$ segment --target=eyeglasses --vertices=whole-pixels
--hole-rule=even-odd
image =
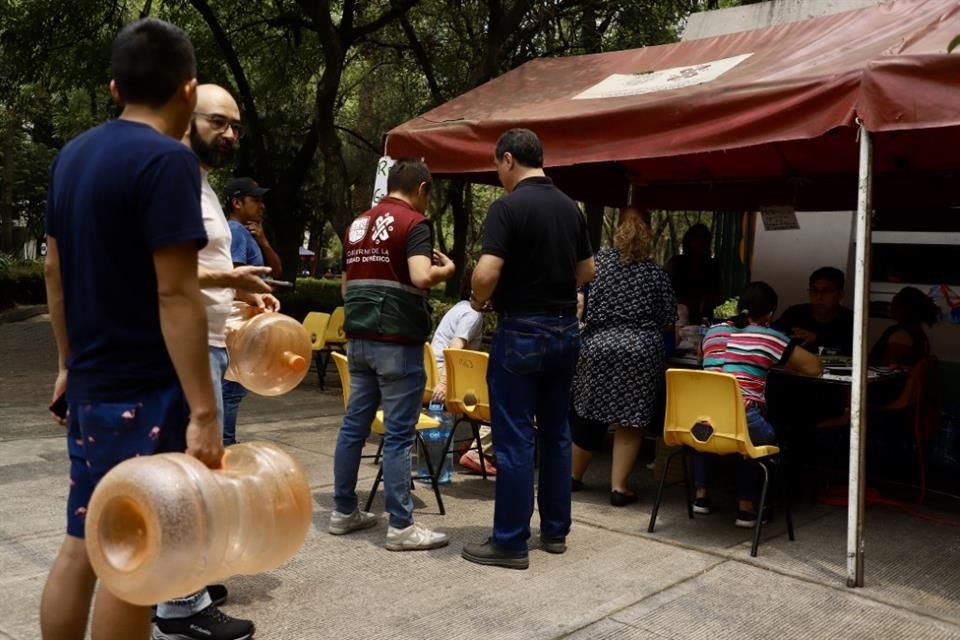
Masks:
[[[206,119],[216,133],[224,132],[230,127],[238,138],[243,138],[246,131],[246,129],[243,125],[224,116],[219,114],[211,114],[194,112],[194,116],[200,116]]]

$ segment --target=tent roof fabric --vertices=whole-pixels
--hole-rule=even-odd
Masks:
[[[385,147],[388,155],[424,157],[435,174],[494,182],[492,155],[497,137],[511,127],[528,127],[544,141],[546,167],[557,168],[558,183],[594,202],[599,188],[616,192],[598,197],[609,204],[625,199],[627,182],[652,195],[665,185],[683,186],[665,197],[680,207],[701,199],[719,204],[709,196],[738,183],[780,185],[764,193],[768,204],[796,203],[811,196],[800,182],[857,173],[856,119],[876,134],[876,172],[918,174],[960,167],[960,55],[946,54],[947,43],[960,31],[960,4],[955,0],[899,0],[878,6],[770,28],[660,46],[583,56],[534,60],[388,132]],[[733,189],[730,199],[744,205],[744,196],[756,192]],[[820,200],[833,200],[829,191]]]

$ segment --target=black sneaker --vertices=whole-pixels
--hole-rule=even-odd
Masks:
[[[254,637],[255,627],[252,621],[234,618],[228,616],[219,610],[214,604],[189,617],[166,619],[156,618],[151,639],[156,640],[248,640]]]
[[[757,514],[754,512],[750,512],[738,510],[735,525],[741,528],[752,528],[756,526],[757,518]],[[765,509],[762,523],[767,524],[769,520],[768,512]]]
[[[615,507],[623,507],[638,502],[639,498],[636,494],[627,494],[612,490],[609,497],[611,505]]]
[[[710,499],[705,497],[700,498],[695,498],[693,502],[693,513],[700,515],[710,515],[712,512]]]
[[[207,592],[211,599],[212,606],[219,607],[225,604],[228,596],[228,590],[226,586],[221,584],[213,584],[206,587]],[[154,619],[156,615],[157,605],[154,605],[150,608],[152,608]]]
[[[213,584],[207,586],[207,592],[211,599],[213,607],[219,607],[225,604],[228,596],[228,590],[226,586],[221,584]]]
[[[464,545],[461,555],[464,559],[477,564],[523,570],[528,568],[529,564],[528,554],[526,551],[520,552],[513,552],[500,549],[495,546],[491,538],[481,544],[469,543]]]
[[[571,492],[578,492],[584,489],[584,485],[582,481],[572,478],[571,481]]]

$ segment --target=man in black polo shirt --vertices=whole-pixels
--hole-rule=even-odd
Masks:
[[[514,129],[502,134],[495,149],[496,172],[507,193],[491,205],[485,222],[482,255],[473,274],[471,303],[478,311],[490,300],[501,318],[492,344],[487,379],[491,400],[493,438],[497,447],[497,481],[493,536],[484,543],[464,545],[462,557],[474,563],[520,569],[528,568],[527,542],[532,511],[535,438],[539,438],[541,456],[538,495],[542,547],[550,553],[564,553],[571,520],[570,490],[571,444],[568,416],[570,388],[581,344],[576,314],[577,286],[593,279],[594,265],[585,218],[574,202],[554,186],[543,172],[543,151],[539,138],[530,130]]]
[[[810,303],[796,305],[788,308],[774,325],[779,330],[794,338],[807,350],[816,354],[821,347],[826,355],[852,355],[853,343],[853,311],[843,306],[845,277],[843,272],[833,267],[822,267],[813,272],[809,279]]]

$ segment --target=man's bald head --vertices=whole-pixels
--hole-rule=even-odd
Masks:
[[[240,117],[239,107],[236,101],[229,91],[219,85],[211,84],[202,84],[197,87],[197,102],[195,111],[198,113],[215,114],[223,115],[234,121],[238,121]]]
[[[197,102],[190,128],[184,141],[194,150],[206,170],[222,167],[227,163],[234,152],[241,134],[240,115],[239,108],[233,96],[225,88],[212,84],[205,84],[197,86]]]

